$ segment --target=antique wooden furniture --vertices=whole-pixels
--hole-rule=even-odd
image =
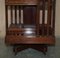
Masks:
[[[6,35],[5,42],[8,46],[9,45],[13,46],[13,51],[16,53],[27,48],[34,48],[34,49],[42,51],[44,53],[48,52],[47,51],[48,46],[53,45],[55,45],[55,0],[5,0],[5,7],[6,11],[5,9],[6,13]]]

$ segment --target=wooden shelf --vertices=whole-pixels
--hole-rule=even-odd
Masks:
[[[30,38],[22,36],[14,36],[10,35],[12,36],[6,36],[6,43],[9,44],[13,44],[11,45],[16,44],[41,44],[54,45],[55,43],[55,38],[51,36],[46,36],[42,37],[44,36],[38,37],[34,37]]]

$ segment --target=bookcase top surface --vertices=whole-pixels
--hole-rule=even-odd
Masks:
[[[38,0],[5,0],[6,5],[36,5],[38,2]]]

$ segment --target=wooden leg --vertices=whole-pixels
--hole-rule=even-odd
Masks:
[[[16,51],[18,51],[16,46],[13,46],[13,51],[15,55],[19,52]]]
[[[35,44],[22,44],[20,45],[15,45],[13,46],[13,50],[15,54],[15,55],[19,52],[23,50],[28,48],[32,48],[39,51],[43,52],[45,55],[47,51],[47,45],[41,45],[37,44],[39,45]]]

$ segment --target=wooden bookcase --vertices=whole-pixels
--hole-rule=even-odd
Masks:
[[[8,46],[9,45],[13,46],[13,50],[15,53],[16,54],[18,52],[27,48],[33,48],[37,50],[42,51],[44,53],[48,52],[47,51],[48,46],[53,45],[55,45],[55,0],[5,0],[5,4],[6,18],[6,33],[5,42]]]

